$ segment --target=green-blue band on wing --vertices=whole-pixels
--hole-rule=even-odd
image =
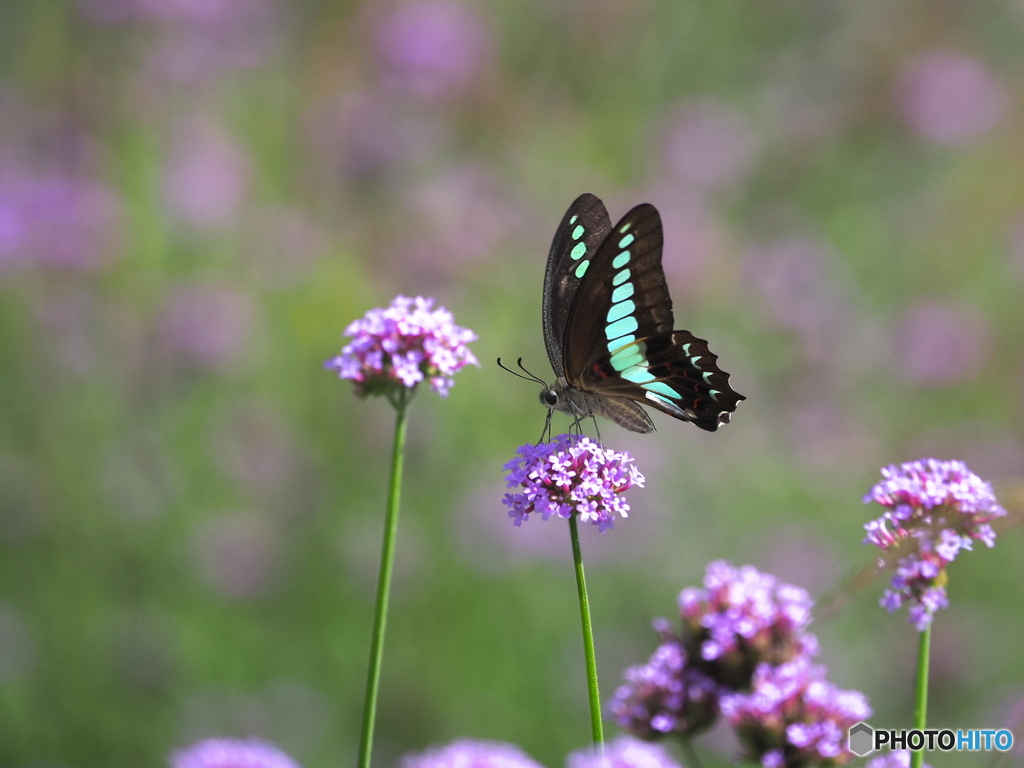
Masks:
[[[634,287],[632,283],[627,283],[618,287],[613,291],[611,299],[612,303],[617,303],[631,297],[634,292]]]
[[[628,315],[631,315],[635,310],[635,305],[632,300],[629,299],[612,305],[607,314],[607,322],[612,323]]]
[[[638,329],[638,321],[632,316],[627,316],[608,325],[605,330],[606,336],[610,341],[626,334],[632,333]]]

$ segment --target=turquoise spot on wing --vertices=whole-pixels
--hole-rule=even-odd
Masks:
[[[636,341],[636,337],[633,335],[626,335],[609,341],[608,347],[611,352],[621,351],[622,349]],[[643,349],[646,348],[644,344]]]
[[[644,356],[640,349],[635,345],[631,345],[622,349],[611,355],[610,362],[614,370],[621,371],[644,363]]]
[[[620,233],[625,233],[631,228],[632,224],[632,222],[627,222],[619,229]]]
[[[638,323],[636,319],[630,315],[608,325],[605,330],[606,336],[610,341],[618,338],[623,335],[632,333],[638,329]]]
[[[684,353],[684,354],[689,355],[689,349],[692,345],[692,343],[688,343],[683,345],[682,344],[682,349]]]
[[[586,246],[583,242],[579,242],[574,247],[570,253],[570,256],[575,260],[577,260],[584,256],[586,252]]]
[[[628,315],[631,315],[635,310],[635,303],[628,299],[622,302],[614,304],[609,310],[607,316],[607,322],[612,323]]]
[[[709,383],[710,378],[713,374],[713,372],[705,372],[702,374],[703,380],[704,378],[705,383]]]
[[[717,401],[717,395],[720,394],[720,391],[711,389],[713,390],[709,390],[709,395],[712,399]]]
[[[619,247],[624,249],[634,242],[634,235],[628,234],[619,241]]]
[[[570,218],[569,223],[570,225],[575,223],[578,219],[578,215],[574,215]]]
[[[655,381],[655,382],[644,384],[644,389],[651,391],[656,392],[665,396],[678,399],[680,395],[678,392],[663,382]]]
[[[574,272],[575,276],[578,278],[582,278],[586,272],[591,261],[587,260],[579,263]]]
[[[634,292],[634,287],[632,283],[627,283],[616,288],[612,293],[611,302],[616,303],[622,301],[631,297]]]
[[[630,279],[631,273],[630,269],[624,269],[615,275],[612,281],[613,286],[618,286]]]
[[[690,363],[696,367],[698,366],[698,361],[702,359],[702,356],[694,356],[690,358]]]
[[[573,239],[577,240],[581,238],[585,230],[582,225],[577,225],[573,231],[572,235]]]
[[[624,251],[615,257],[612,262],[612,266],[617,269],[622,267],[626,265],[630,260],[630,254],[628,251]]]
[[[655,380],[655,376],[642,365],[638,365],[625,370],[620,373],[621,377],[635,383],[642,385]]]

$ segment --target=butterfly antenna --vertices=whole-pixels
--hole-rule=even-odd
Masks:
[[[534,381],[541,384],[543,386],[547,384],[544,380],[534,374],[523,366],[522,362],[522,358],[518,358],[517,363],[518,367],[527,374]]]
[[[532,376],[525,376],[510,368],[504,365],[499,357],[497,360],[497,365],[504,370],[522,379],[529,381],[538,382],[543,384],[546,383]]]

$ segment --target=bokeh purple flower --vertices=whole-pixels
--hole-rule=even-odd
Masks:
[[[672,116],[666,134],[664,150],[665,165],[675,178],[684,185],[703,192],[716,192],[734,185],[741,181],[749,174],[757,152],[757,143],[749,124],[738,110],[726,102],[710,98],[705,98],[684,105]]]
[[[250,163],[243,149],[218,127],[202,120],[189,120],[178,126],[164,171],[163,192],[170,213],[178,220],[194,228],[203,230],[225,226],[233,222],[240,212],[248,190]]]
[[[897,98],[904,119],[913,132],[928,142],[943,146],[964,146],[981,139],[994,128],[1006,112],[1007,98],[1004,87],[987,68],[974,58],[950,51],[930,51],[913,58],[900,75]]]
[[[778,581],[774,576],[759,571],[751,566],[735,567],[720,559],[707,565],[703,588],[687,588],[682,591],[678,601],[683,625],[681,640],[689,651],[694,664],[720,683],[732,689],[741,689],[748,685],[754,670],[760,663],[780,664],[801,656],[811,656],[817,652],[817,639],[805,630],[811,620],[812,599],[804,589]]]
[[[840,689],[825,680],[825,667],[813,665],[808,657],[801,657],[782,665],[761,664],[754,673],[752,691],[728,694],[721,698],[721,711],[739,736],[744,759],[757,760],[766,768],[794,768],[798,766],[837,766],[846,764],[855,757],[848,749],[847,732],[851,726],[870,717],[872,711],[862,693]]]
[[[603,753],[590,748],[575,751],[569,754],[566,761],[567,768],[680,768],[679,763],[673,759],[666,749],[660,745],[645,742],[627,735],[620,735],[604,745]]]
[[[7,172],[0,175],[0,274],[17,269],[34,268],[66,270],[84,272],[97,270],[107,265],[118,250],[121,236],[121,205],[115,191],[95,181],[49,173]]]
[[[507,743],[467,740],[460,740],[444,746],[432,748],[422,753],[404,755],[400,764],[401,768],[544,768],[540,764],[533,760],[518,747]]]
[[[456,325],[452,314],[442,307],[435,309],[433,299],[421,297],[411,298],[399,295],[385,308],[372,309],[362,318],[351,323],[344,333],[354,339],[342,349],[341,354],[325,362],[325,369],[337,371],[340,378],[354,380],[358,395],[390,394],[402,388],[413,389],[422,381],[428,380],[432,390],[445,397],[454,383],[453,375],[468,365],[480,366],[476,358],[466,345],[478,338],[471,330]]]
[[[887,509],[880,518],[865,524],[867,535],[864,541],[887,551],[909,552],[899,558],[890,586],[881,598],[881,605],[892,611],[909,602],[910,620],[921,632],[929,625],[935,611],[948,605],[945,587],[947,579],[946,568],[962,550],[970,550],[976,540],[994,547],[995,533],[990,522],[1007,514],[997,500],[990,484],[976,475],[961,461],[922,460],[882,469],[883,478],[864,498],[864,503],[877,502]]]
[[[539,513],[544,521],[553,515],[567,519],[577,513],[581,522],[597,525],[602,532],[612,528],[616,517],[627,518],[630,508],[622,494],[633,486],[643,487],[645,479],[636,467],[630,454],[607,449],[586,437],[562,434],[549,443],[520,446],[517,457],[504,466],[508,473],[507,487],[521,489],[515,493],[506,493],[503,502],[517,527],[533,513]]]
[[[707,728],[718,718],[720,697],[750,688],[756,670],[764,666],[780,665],[816,655],[818,647],[816,638],[805,630],[811,619],[812,602],[807,592],[748,566],[737,568],[724,561],[713,561],[706,569],[703,588],[684,588],[679,597],[681,629],[676,631],[668,620],[660,619],[654,623],[662,643],[646,664],[628,668],[624,674],[626,682],[616,692],[610,705],[617,722],[635,736],[651,739],[670,734],[689,736]]]
[[[492,44],[487,26],[470,6],[451,0],[408,0],[392,9],[382,21],[377,32],[376,47],[387,81],[398,90],[429,100],[450,98],[465,92],[480,76]]]
[[[278,748],[268,743],[255,739],[239,740],[215,738],[202,741],[184,750],[175,752],[170,755],[169,762],[171,768],[300,768],[299,764]]]
[[[167,297],[159,322],[160,337],[167,348],[180,355],[184,361],[194,366],[219,370],[225,369],[237,362],[247,347],[258,318],[258,310],[250,296],[232,285],[196,284],[178,286]]]
[[[622,673],[626,683],[618,688],[610,704],[610,710],[617,723],[631,733],[642,738],[651,739],[670,734],[691,735],[706,729],[717,719],[720,686],[702,671],[687,665],[688,655],[681,643],[672,639],[658,647],[645,665],[634,665]]]
[[[897,750],[871,759],[865,766],[865,768],[910,768],[912,753],[908,750]],[[921,768],[930,768],[926,762]]]
[[[894,334],[896,364],[903,378],[917,386],[934,388],[953,385],[979,374],[987,361],[992,340],[992,333],[983,315],[972,307],[953,306],[943,303],[926,301],[915,304],[908,309],[899,323]]]

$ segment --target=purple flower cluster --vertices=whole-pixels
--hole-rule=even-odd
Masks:
[[[299,768],[299,764],[282,751],[270,744],[256,739],[239,740],[212,738],[197,743],[186,749],[172,753],[169,760],[171,768]]]
[[[711,726],[721,712],[735,729],[746,756],[759,760],[768,768],[798,765],[840,765],[853,757],[845,746],[847,728],[871,713],[862,694],[839,690],[824,680],[824,668],[810,663],[819,648],[816,638],[806,630],[811,620],[812,601],[805,590],[784,583],[749,566],[737,568],[723,561],[709,563],[702,588],[687,588],[678,596],[682,625],[678,634],[664,618],[654,622],[662,643],[645,665],[630,667],[624,674],[626,682],[615,694],[610,707],[618,723],[636,736],[649,739],[666,735],[691,736]]]
[[[854,756],[848,749],[846,735],[850,727],[868,718],[873,712],[860,692],[842,690],[826,681],[824,667],[812,664],[809,657],[804,656],[782,665],[761,664],[755,672],[751,692],[730,694],[722,697],[720,705],[723,714],[739,736],[746,758],[759,761],[764,768],[782,768],[800,765],[838,766],[849,762]]]
[[[604,745],[603,754],[592,749],[579,750],[569,754],[566,762],[567,768],[680,768],[679,764],[659,745],[648,743],[626,735],[621,735]]]
[[[540,764],[529,757],[517,746],[505,743],[467,740],[460,740],[445,746],[431,749],[419,754],[412,754],[404,756],[401,762],[401,768],[543,768]]]
[[[480,365],[466,345],[478,338],[471,330],[455,325],[453,315],[444,308],[433,309],[433,299],[420,297],[412,298],[399,295],[385,308],[372,309],[362,318],[351,323],[344,333],[353,340],[343,348],[340,355],[326,361],[325,368],[337,371],[340,378],[354,380],[359,395],[392,394],[403,388],[414,389],[423,379],[428,379],[433,390],[445,398],[454,382],[453,375],[467,365]]]
[[[613,528],[616,516],[626,518],[630,509],[622,494],[633,486],[643,487],[645,479],[634,465],[630,454],[606,449],[589,438],[563,434],[550,443],[520,446],[517,457],[504,466],[508,473],[507,488],[521,488],[518,493],[506,493],[503,502],[517,527],[533,513],[539,513],[545,521],[553,515],[567,519],[577,513],[580,521],[598,525],[601,532]]]
[[[890,612],[909,602],[909,619],[920,632],[929,626],[935,611],[948,606],[946,591],[946,568],[962,550],[971,550],[974,540],[980,540],[989,547],[994,546],[995,534],[990,521],[1007,514],[998,502],[990,485],[969,470],[963,462],[926,459],[897,466],[891,465],[882,470],[883,479],[864,498],[865,503],[875,501],[887,509],[880,518],[865,524],[867,534],[864,543],[871,543],[886,551],[905,547],[910,551],[898,560],[894,575],[880,602]]]
[[[679,642],[671,640],[659,646],[645,665],[633,665],[622,674],[627,683],[618,689],[611,703],[611,711],[618,724],[637,736],[650,739],[669,734],[686,735],[699,732],[714,723],[718,714],[719,685],[699,669],[687,664],[687,652]]]
[[[736,690],[747,685],[759,663],[780,664],[802,655],[814,655],[817,651],[817,639],[805,630],[811,619],[812,600],[805,590],[779,581],[772,575],[760,572],[751,566],[735,567],[724,561],[713,561],[706,569],[703,589],[687,588],[682,591],[678,601],[683,624],[683,637],[687,638],[695,663],[703,666],[719,682]]]

